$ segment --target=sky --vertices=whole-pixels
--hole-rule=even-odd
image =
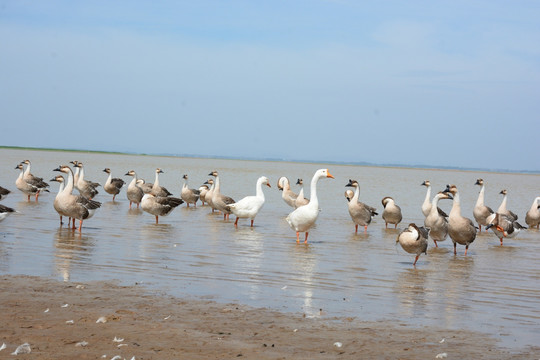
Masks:
[[[435,1],[280,0],[180,1],[50,1],[0,0],[0,145],[184,155],[385,164],[540,171],[540,1],[477,0]]]

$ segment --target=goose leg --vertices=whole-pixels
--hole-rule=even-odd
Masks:
[[[434,240],[435,247],[438,247],[437,241]]]
[[[468,245],[466,245],[465,252],[465,257],[467,255]]]
[[[298,231],[296,232],[297,238],[296,242],[299,243],[299,232]]]
[[[83,221],[81,218],[79,225],[79,230],[78,228],[80,234],[82,231],[82,227]]]
[[[364,228],[364,232],[366,235],[367,231],[367,225],[365,225]]]
[[[500,241],[500,246],[503,246],[503,239],[501,236]]]
[[[355,224],[355,235],[358,231],[358,224]]]
[[[237,216],[234,224],[235,228],[236,227],[238,226],[238,222],[239,218]]]
[[[454,241],[454,255],[457,255],[457,252],[456,247],[457,245]]]
[[[156,224],[158,224],[158,215],[155,215],[156,220]]]
[[[413,264],[413,266],[415,266],[419,258],[420,254],[418,254],[415,258],[415,260]]]
[[[252,219],[251,222],[251,227],[253,227],[254,219]]]
[[[308,234],[309,234],[306,230],[305,235],[305,239],[304,244],[307,244]]]

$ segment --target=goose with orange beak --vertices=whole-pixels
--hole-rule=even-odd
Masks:
[[[317,182],[322,178],[334,178],[334,176],[329,173],[328,169],[318,169],[315,173],[311,181],[310,192],[311,199],[309,203],[296,209],[287,216],[286,220],[291,228],[296,232],[298,244],[300,242],[299,237],[300,232],[305,232],[305,240],[304,242],[306,245],[310,228],[315,224],[319,214],[319,205],[317,195]]]

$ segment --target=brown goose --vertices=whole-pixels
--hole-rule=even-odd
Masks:
[[[296,208],[307,205],[308,204],[310,200],[304,196],[303,181],[303,179],[298,178],[296,184],[302,186],[298,195],[294,202],[295,208]]]
[[[194,205],[196,208],[196,204],[199,199],[200,195],[200,191],[196,189],[190,189],[188,185],[188,175],[186,174],[182,176],[185,181],[182,188],[181,193],[181,197],[187,205],[188,208],[190,203]]]
[[[408,253],[416,255],[413,265],[414,267],[418,260],[420,255],[423,253],[427,255],[428,241],[428,236],[429,230],[423,227],[418,227],[416,224],[412,223],[398,235],[396,242],[400,244],[403,249]]]
[[[156,220],[156,224],[158,224],[158,216],[166,216],[170,214],[173,209],[185,202],[181,199],[177,198],[168,196],[164,197],[158,197],[150,193],[143,196],[141,203],[141,207],[144,211],[154,215]]]
[[[484,205],[484,195],[485,185],[483,179],[479,178],[474,185],[482,186],[481,187],[476,204],[473,210],[473,215],[479,227],[479,231],[481,233],[482,225],[487,226],[489,223],[487,219],[495,213],[490,207]]]
[[[74,186],[74,179],[73,172],[69,166],[63,165],[53,170],[58,171],[68,174],[68,180],[63,191],[57,195],[60,212],[73,219],[73,228],[75,228],[75,219],[79,219],[79,232],[81,232],[83,221],[92,217],[97,209],[101,206],[101,202],[94,201],[87,198],[82,195],[76,196],[72,194]]]
[[[133,180],[129,184],[126,193],[127,198],[130,202],[129,206],[130,210],[133,202],[136,204],[138,209],[144,195],[144,191],[138,184],[139,180],[135,171],[131,170],[124,175],[128,176],[132,176]]]
[[[76,188],[78,189],[80,194],[87,199],[91,199],[95,197],[99,193],[96,188],[101,184],[84,179],[85,175],[83,164],[82,162],[77,162],[74,166],[80,170],[77,184]]]
[[[422,212],[426,218],[429,214],[431,209],[431,185],[429,180],[425,180],[421,185],[421,186],[425,186],[427,187],[426,196],[423,203],[422,208]],[[438,208],[437,209],[440,215],[446,218],[449,216],[442,210],[443,209]]]
[[[157,197],[165,197],[173,195],[164,187],[159,185],[159,175],[160,173],[164,173],[162,169],[161,168],[157,168],[155,172],[155,181],[152,187],[152,189],[151,194]]]
[[[212,195],[212,206],[217,210],[221,211],[224,216],[224,220],[227,219],[228,221],[231,211],[228,205],[234,204],[235,200],[228,196],[223,195],[220,190],[220,180],[219,175],[217,171],[212,171],[208,176],[214,176],[215,180],[214,189]]]
[[[7,189],[0,186],[0,200],[3,200],[11,191]]]
[[[65,213],[60,205],[59,200],[59,196],[63,191],[65,187],[65,180],[63,176],[62,175],[58,175],[53,178],[49,181],[54,181],[59,183],[59,189],[54,201],[53,204],[54,209],[56,210],[60,217],[60,226],[64,225],[63,224],[63,216],[65,216],[69,218],[68,223],[69,225],[71,223],[71,219],[67,213]]]
[[[518,216],[514,213],[507,209],[507,195],[508,193],[506,189],[504,189],[499,193],[503,195],[503,199],[496,213],[491,215],[487,219],[488,224],[485,229],[491,229],[495,235],[499,238],[501,247],[503,244],[503,237],[514,238],[524,227],[517,222]]]
[[[18,164],[15,168],[15,169],[19,169],[20,171],[19,175],[15,182],[17,189],[27,195],[28,201],[30,201],[30,197],[31,195],[35,195],[35,200],[38,201],[38,195],[40,191],[39,187],[24,180],[24,169],[22,164]]]
[[[448,220],[437,211],[438,201],[442,199],[452,199],[452,196],[448,193],[439,192],[438,194],[434,196],[430,212],[424,221],[424,226],[430,230],[429,235],[433,240],[436,248],[438,246],[437,242],[446,240],[448,233]]]
[[[104,186],[103,187],[106,192],[113,195],[113,201],[115,201],[115,196],[120,193],[121,189],[125,183],[123,179],[117,178],[112,178],[112,174],[110,169],[106,167],[103,171],[109,174]]]
[[[290,185],[288,178],[283,176],[284,177],[279,178],[278,181],[277,186],[278,190],[282,191],[282,198],[285,202],[285,203],[294,208],[295,206],[295,201],[298,196],[299,195],[295,193],[291,190]]]
[[[39,189],[38,190],[36,194],[36,202],[38,199],[39,195],[41,191],[49,191],[46,189],[50,185],[45,182],[44,182],[43,178],[35,176],[30,172],[31,168],[31,164],[29,160],[23,160],[20,164],[24,166],[26,163],[26,168],[24,171],[23,175],[23,179],[24,181],[32,186],[34,186]]]
[[[367,232],[367,227],[371,222],[373,216],[378,215],[375,208],[358,201],[360,190],[359,183],[355,180],[350,179],[348,184],[344,185],[347,187],[354,187],[355,191],[353,196],[348,203],[348,207],[349,213],[355,225],[355,232],[356,234],[359,226],[364,226],[364,232]]]
[[[466,257],[469,246],[476,239],[476,228],[471,219],[461,216],[461,208],[459,192],[455,185],[447,185],[447,188],[442,192],[446,193],[450,192],[453,196],[453,205],[448,218],[448,233],[453,242],[455,255],[457,254],[456,247],[458,243],[465,246],[465,255]]]

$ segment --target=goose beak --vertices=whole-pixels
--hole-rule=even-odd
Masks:
[[[54,171],[61,171],[60,168],[61,167],[58,167],[53,170]]]
[[[271,186],[268,182],[266,185],[271,188]]]
[[[334,176],[329,173],[327,169],[327,177],[330,178],[335,179]]]

